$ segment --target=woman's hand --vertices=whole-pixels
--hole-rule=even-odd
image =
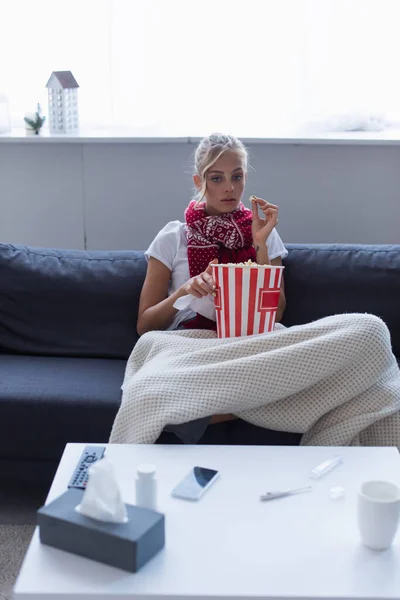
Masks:
[[[278,222],[278,206],[272,204],[260,198],[252,196],[252,209],[253,215],[252,228],[253,242],[255,246],[264,246],[271,232]],[[258,206],[264,214],[265,218],[259,217]]]
[[[212,277],[212,269],[211,265],[218,263],[218,259],[213,259],[210,263],[206,270],[197,276],[193,277],[182,286],[182,290],[184,291],[185,295],[189,294],[199,298],[206,296],[210,294],[215,297],[215,282]]]

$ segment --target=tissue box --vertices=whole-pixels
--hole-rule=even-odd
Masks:
[[[105,523],[82,515],[74,509],[80,503],[84,492],[76,489],[70,489],[49,504],[40,508],[37,512],[37,517],[41,543],[122,569],[133,572],[138,570],[159,551],[163,548],[165,541],[165,522],[164,515],[155,511],[127,504],[128,523]]]

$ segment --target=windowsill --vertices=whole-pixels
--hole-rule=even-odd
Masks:
[[[162,143],[175,142],[188,143],[188,137],[169,137],[149,135],[144,134],[143,131],[128,129],[87,129],[81,128],[79,132],[64,134],[50,134],[48,130],[45,130],[38,135],[26,134],[24,129],[13,129],[11,132],[0,134],[0,142],[53,143],[141,143],[145,142],[152,143]]]
[[[51,135],[46,129],[39,135],[26,135],[25,129],[15,129],[8,133],[0,134],[0,143],[80,143],[84,144],[89,143],[184,143],[195,144],[202,138],[187,136],[159,136],[148,134],[143,130],[135,130],[126,128],[118,129],[81,129],[78,133]],[[278,135],[267,137],[252,137],[238,136],[246,144],[290,144],[294,145],[311,144],[342,145],[400,145],[400,129],[388,129],[380,132],[345,132],[317,133],[313,134],[302,132],[294,134]]]

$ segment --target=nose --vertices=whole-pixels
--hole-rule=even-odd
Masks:
[[[228,180],[227,179],[226,188],[226,192],[233,192],[234,190],[234,186],[233,182],[232,182]]]

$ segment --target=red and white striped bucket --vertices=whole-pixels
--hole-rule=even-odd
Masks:
[[[278,307],[281,283],[284,266],[258,265],[250,266],[215,264],[211,266],[213,277],[216,283],[216,294],[215,301],[217,328],[217,334],[219,338],[244,336],[273,331]]]

